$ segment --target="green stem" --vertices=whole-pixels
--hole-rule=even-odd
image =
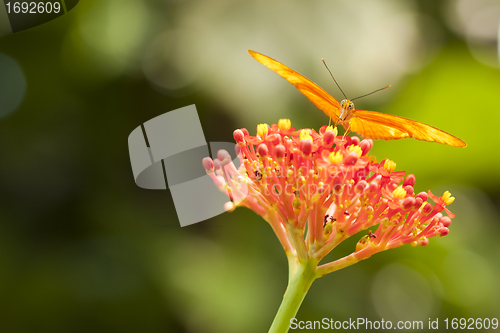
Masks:
[[[295,270],[290,270],[289,283],[282,302],[275,318],[268,333],[284,333],[288,332],[290,325],[290,320],[295,317],[302,302],[310,287],[317,276],[316,273],[316,264],[313,262],[301,263]]]

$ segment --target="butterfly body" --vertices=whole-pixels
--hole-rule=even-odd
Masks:
[[[340,107],[338,119],[338,123],[339,123],[347,130],[349,126],[349,122],[350,120],[354,115],[355,110],[354,105],[352,101],[348,99],[345,99],[340,102]]]
[[[249,49],[249,53],[259,62],[275,72],[292,84],[318,108],[335,121],[336,125],[342,125],[346,130],[358,133],[365,138],[389,140],[408,138],[414,138],[420,140],[431,142],[436,142],[456,147],[465,147],[466,143],[462,140],[452,135],[434,127],[417,121],[397,116],[374,111],[356,110],[352,101],[348,99],[343,99],[340,103],[318,85],[287,66],[271,58]]]

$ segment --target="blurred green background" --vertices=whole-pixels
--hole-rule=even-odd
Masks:
[[[287,263],[283,252],[270,227],[254,213],[243,208],[188,227],[180,228],[169,191],[145,191],[134,184],[127,147],[128,134],[143,122],[168,111],[194,103],[198,110],[207,141],[231,141],[234,128],[246,127],[254,134],[257,123],[275,123],[281,118],[291,118],[293,127],[318,129],[329,120],[289,84],[248,56],[247,48],[269,55],[314,80],[338,99],[342,98],[320,60],[324,57],[346,93],[352,98],[391,83],[392,88],[357,101],[356,108],[387,112],[428,123],[462,138],[469,144],[465,150],[413,140],[376,142],[373,152],[379,160],[387,157],[397,162],[397,169],[416,174],[416,191],[432,190],[437,195],[449,189],[457,200],[448,208],[456,214],[448,237],[431,239],[429,246],[416,248],[408,246],[382,253],[356,265],[316,280],[298,313],[299,320],[366,318],[370,320],[441,320],[440,332],[445,318],[500,318],[500,230],[499,223],[500,177],[498,146],[500,142],[500,72],[498,66],[499,2],[494,0],[420,1],[374,0],[349,1],[123,0],[82,1],[68,14],[39,27],[0,37],[0,89],[2,93],[0,116],[0,332],[267,332],[287,284]],[[355,239],[336,250],[331,257],[339,257],[354,251]]]

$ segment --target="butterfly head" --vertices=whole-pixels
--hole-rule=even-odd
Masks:
[[[340,104],[342,109],[346,111],[355,111],[354,104],[351,100],[345,99],[340,102]]]
[[[341,105],[339,120],[342,122],[348,121],[353,115],[354,111],[355,111],[354,104],[351,100],[347,99],[345,99],[340,102],[340,107]]]

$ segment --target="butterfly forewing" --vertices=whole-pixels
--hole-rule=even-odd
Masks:
[[[339,102],[325,91],[318,85],[287,66],[271,58],[251,50],[248,52],[259,62],[275,72],[292,84],[317,107],[330,117],[337,120],[339,116]]]
[[[465,147],[466,143],[462,140],[454,136],[436,128],[426,124],[405,118],[373,111],[352,110],[352,116],[344,121],[339,121],[345,128],[349,128],[350,131],[356,132],[366,138],[376,139],[391,140],[407,138],[414,138],[420,140],[432,142],[436,142],[456,147]],[[332,119],[338,122],[340,113],[340,103],[315,83],[283,64],[271,58],[251,50],[248,52],[258,61],[267,67],[272,70],[292,84],[316,106]]]

